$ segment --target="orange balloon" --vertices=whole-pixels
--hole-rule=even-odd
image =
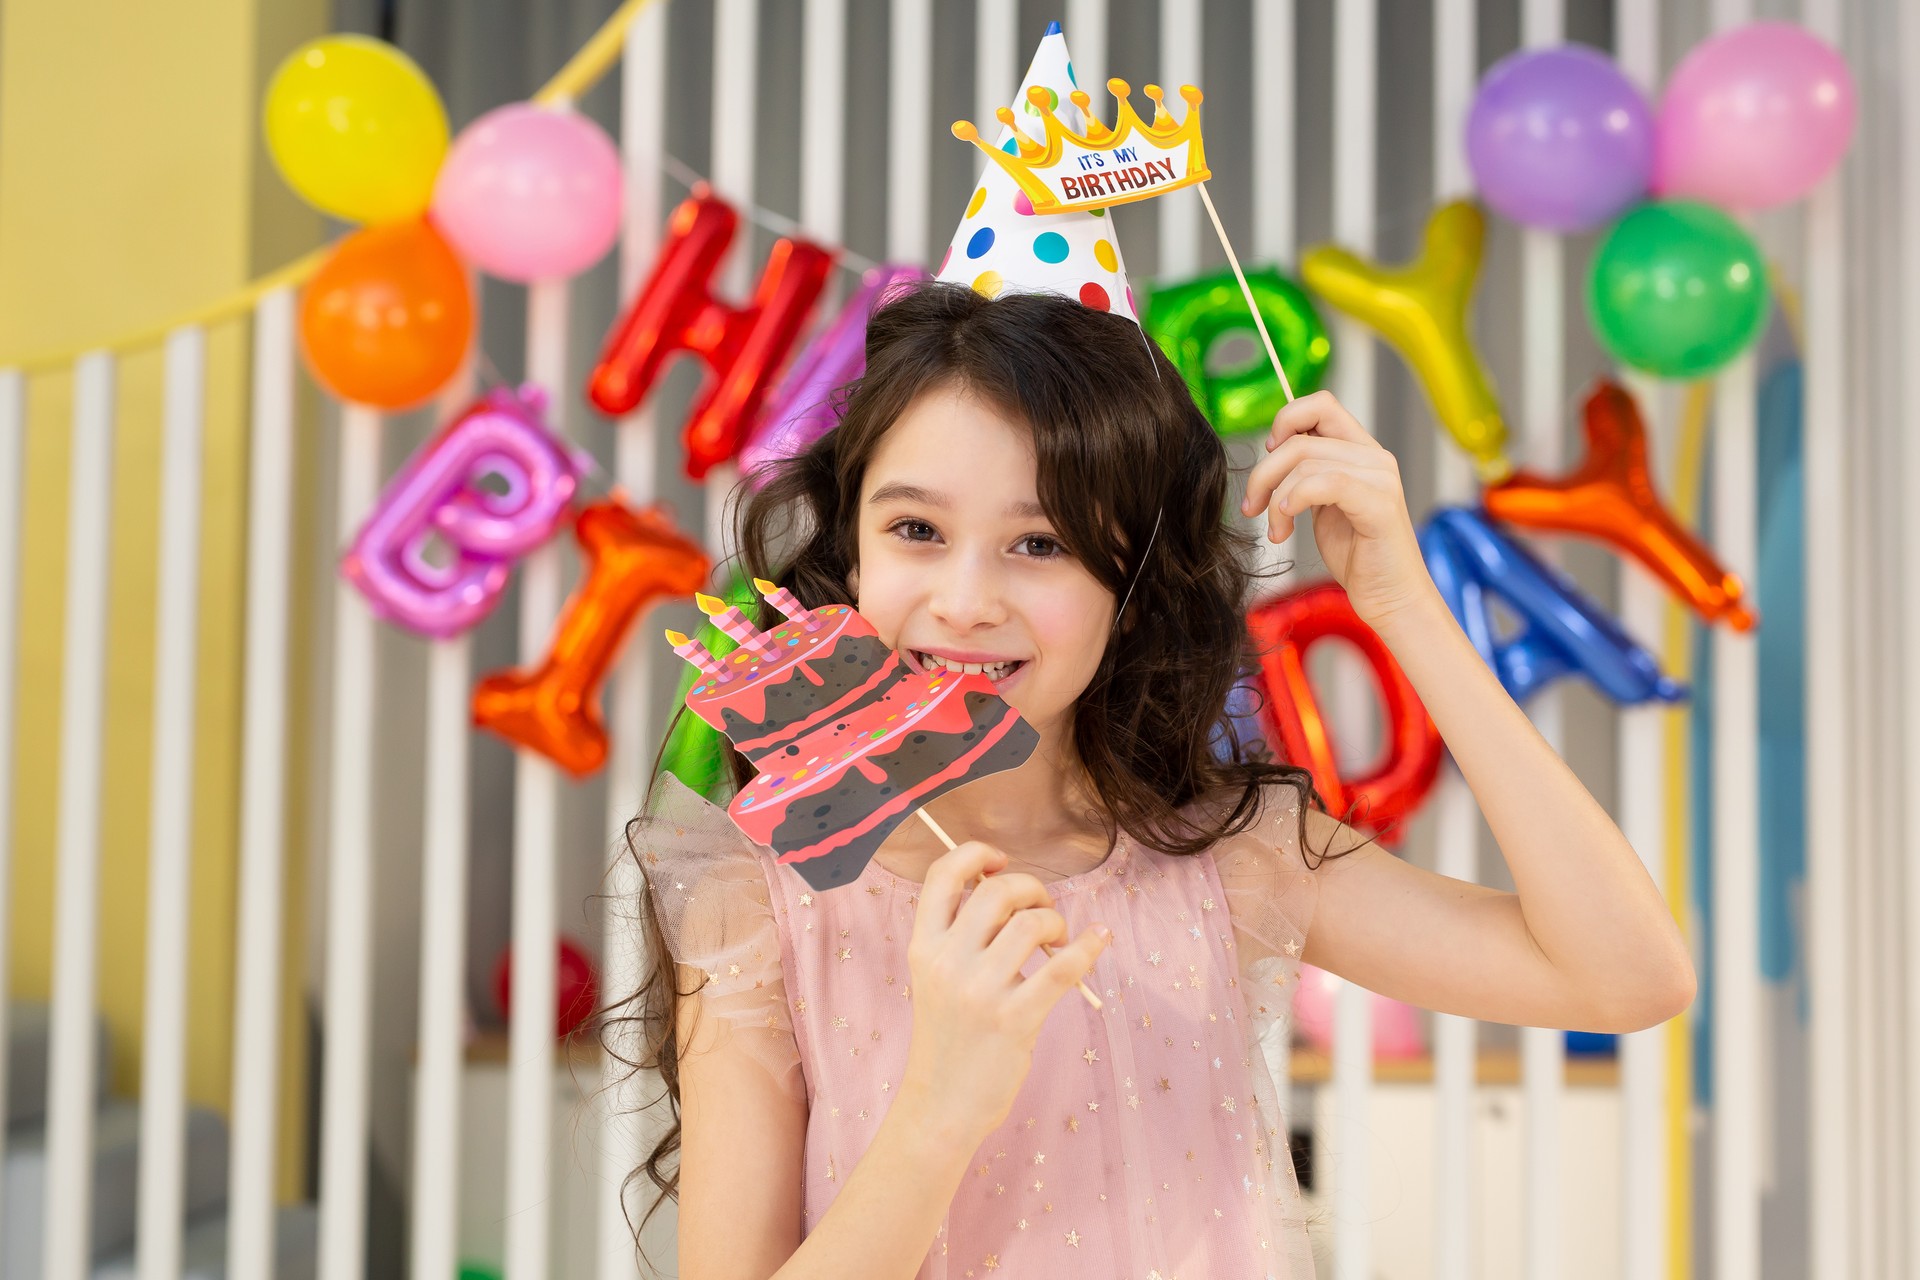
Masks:
[[[405,409],[426,401],[457,372],[471,339],[475,321],[467,270],[438,232],[423,219],[362,229],[344,238],[308,283],[300,307],[300,336],[308,364],[316,379],[339,399],[386,409]]]
[[[1633,398],[1622,386],[1602,380],[1589,395],[1582,410],[1588,456],[1564,479],[1547,479],[1523,470],[1483,492],[1483,508],[1495,519],[1531,529],[1584,535],[1603,541],[1640,562],[1709,623],[1725,620],[1737,631],[1751,630],[1758,620],[1744,602],[1743,582],[1716,562],[1710,550],[1668,513],[1655,489],[1650,473],[1645,426]]]
[[[545,660],[531,671],[506,671],[488,676],[474,689],[471,705],[474,722],[525,749],[541,754],[579,778],[599,770],[607,755],[608,737],[594,697],[631,627],[644,610],[663,597],[688,597],[705,586],[711,565],[705,551],[673,527],[657,506],[636,513],[611,497],[581,510],[574,530],[588,567],[557,625]]]

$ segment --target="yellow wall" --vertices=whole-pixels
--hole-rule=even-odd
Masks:
[[[292,46],[326,29],[323,0],[10,0],[0,7],[0,360],[111,338],[209,301],[319,242],[322,224],[284,191],[259,142],[258,106],[265,77]],[[193,1101],[225,1109],[229,1098],[243,613],[248,325],[233,321],[210,332],[195,787],[189,1085]],[[136,1090],[142,989],[160,434],[160,354],[147,350],[120,362],[116,432],[100,926],[100,1007],[113,1033],[115,1090]],[[10,986],[16,997],[42,999],[50,992],[70,377],[53,371],[30,379],[15,796]],[[301,1056],[296,967],[289,965],[287,1118],[298,1116]],[[290,840],[290,909],[301,884],[297,842]],[[288,960],[295,960],[300,911],[290,910]],[[282,1142],[290,1180],[299,1150]],[[301,829],[297,785],[288,830]]]

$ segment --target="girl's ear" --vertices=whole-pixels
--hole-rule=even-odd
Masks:
[[[847,573],[846,583],[849,602],[857,606],[858,596],[858,579],[859,571],[857,565]]]

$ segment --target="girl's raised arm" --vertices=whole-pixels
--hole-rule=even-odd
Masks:
[[[1323,392],[1294,401],[1277,416],[1266,455],[1250,475],[1244,513],[1268,512],[1272,538],[1284,539],[1300,512],[1314,507],[1314,535],[1322,556],[1359,614],[1383,639],[1425,705],[1488,822],[1518,890],[1509,894],[1422,871],[1373,844],[1322,865],[1315,925],[1306,949],[1309,961],[1385,995],[1449,1013],[1516,1024],[1597,1031],[1631,1031],[1674,1017],[1693,1000],[1695,978],[1683,937],[1634,850],[1601,806],[1513,701],[1457,624],[1427,572],[1408,514],[1396,462],[1332,396]],[[1355,837],[1321,814],[1310,814],[1307,835],[1312,849],[1350,847]]]

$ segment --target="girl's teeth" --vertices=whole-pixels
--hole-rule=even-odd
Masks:
[[[963,674],[986,674],[992,679],[999,679],[1009,673],[1017,663],[1013,662],[1003,662],[991,664],[973,663],[953,663],[934,654],[923,654],[922,659],[925,666],[953,671]]]

